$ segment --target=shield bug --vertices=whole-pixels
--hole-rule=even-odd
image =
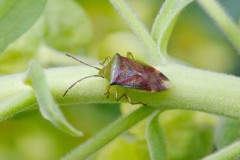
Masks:
[[[126,57],[121,56],[120,54],[116,53],[113,58],[108,57],[101,63],[102,69],[88,64],[70,55],[66,54],[68,56],[88,66],[99,70],[98,75],[93,75],[85,77],[77,81],[70,86],[66,91],[63,96],[65,96],[70,89],[79,82],[87,78],[94,77],[98,77],[105,78],[109,81],[109,85],[106,89],[105,94],[108,99],[109,95],[111,86],[115,85],[126,88],[130,89],[134,89],[149,92],[157,92],[167,90],[170,86],[170,81],[166,76],[156,69],[140,61],[134,60],[132,53],[128,52]],[[132,104],[140,104],[138,103],[144,104],[141,102],[132,102],[131,98],[124,92],[121,96],[117,88],[115,94],[115,99],[118,101],[124,97]]]

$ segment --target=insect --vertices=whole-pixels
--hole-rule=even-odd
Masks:
[[[88,64],[70,55],[66,54],[68,56],[88,66],[99,70],[98,75],[93,75],[85,77],[77,81],[70,86],[63,95],[64,97],[70,89],[79,82],[85,79],[92,77],[98,77],[105,78],[109,81],[109,85],[106,89],[105,94],[108,99],[110,92],[111,86],[115,85],[126,88],[133,89],[150,92],[157,92],[167,90],[170,86],[170,82],[168,78],[163,74],[159,71],[152,67],[142,62],[135,60],[131,52],[127,52],[127,56],[125,57],[121,56],[120,54],[116,53],[113,58],[108,57],[101,63],[102,69]],[[141,102],[132,102],[131,98],[124,92],[121,96],[117,88],[115,92],[115,98],[117,102],[124,97],[132,104],[144,104]]]

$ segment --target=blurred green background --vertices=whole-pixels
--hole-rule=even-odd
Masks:
[[[107,56],[112,56],[117,52],[123,54],[130,50],[139,60],[146,50],[142,44],[135,36],[121,17],[111,5],[109,1],[87,0],[68,1],[62,0],[49,0],[46,9],[36,24],[27,32],[16,41],[9,46],[5,52],[0,58],[0,76],[13,73],[25,71],[28,66],[28,62],[33,59],[37,61],[46,68],[73,65],[79,64],[64,56],[64,52],[74,54],[83,60],[96,65]],[[67,118],[72,124],[85,133],[84,138],[76,138],[69,136],[57,129],[47,121],[42,118],[38,110],[33,110],[21,113],[10,119],[0,123],[0,159],[33,160],[47,160],[58,159],[75,147],[98,132],[99,130],[119,117],[122,113],[125,114],[134,107],[126,104],[121,105],[117,104],[89,104],[86,105],[62,106],[62,110]],[[195,67],[218,72],[240,75],[240,59],[236,51],[226,37],[214,23],[210,17],[202,10],[196,2],[192,2],[181,14],[176,24],[169,42],[168,49],[169,54],[174,57],[177,62]],[[214,140],[214,130],[219,118],[217,116],[191,111],[167,111],[161,114],[159,119],[165,133],[168,152],[168,159],[173,160],[179,160],[186,159],[191,160],[198,159],[210,153],[215,149]],[[144,122],[115,140],[91,158],[93,159],[104,160],[118,159],[145,160],[150,158],[147,152],[146,142],[144,138]],[[163,2],[162,0],[129,0],[130,5],[139,15],[150,31],[151,26],[158,11]],[[235,21],[239,22],[240,12],[239,8],[240,4],[239,0],[226,1],[222,0],[220,2]]]

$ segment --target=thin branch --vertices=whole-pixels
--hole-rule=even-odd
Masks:
[[[239,52],[240,54],[240,30],[238,26],[231,18],[226,12],[220,4],[215,0],[198,0],[198,2],[202,7],[213,19],[220,28],[227,36],[229,39]]]
[[[146,129],[146,133],[148,148],[150,154],[151,160],[166,160],[166,147],[164,142],[164,136],[161,128],[159,124],[158,116],[161,111],[162,110],[157,110],[149,117]]]
[[[83,160],[87,158],[92,154],[105,145],[124,132],[155,111],[153,108],[144,106],[139,108],[128,115],[119,119],[111,124],[92,138],[72,151],[72,152],[62,159],[65,160],[74,160],[78,159],[79,160]]]
[[[128,24],[132,30],[145,45],[148,50],[150,51],[151,55],[148,55],[146,52],[146,57],[151,60],[149,61],[157,65],[158,64],[160,64],[164,57],[158,54],[157,46],[146,27],[139,18],[136,14],[131,8],[125,0],[110,0],[110,1],[112,4],[124,19]]]
[[[152,29],[152,36],[156,43],[158,48],[159,54],[164,54],[166,57],[167,51],[167,47],[168,41],[170,37],[172,30],[180,12],[189,4],[194,0],[165,0],[164,3],[160,9],[158,14],[154,21]]]
[[[211,155],[204,158],[202,159],[205,160],[231,160],[229,159],[233,160],[236,159],[236,160],[240,158],[239,156],[240,154],[240,142],[236,142],[222,149]]]

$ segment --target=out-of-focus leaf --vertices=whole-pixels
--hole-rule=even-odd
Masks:
[[[159,122],[163,132],[166,145],[167,159],[172,160],[180,160],[184,159],[193,160],[198,159],[212,152],[213,140],[213,134],[216,118],[210,115],[191,111],[183,111],[177,110],[173,111],[167,111],[163,112],[159,118]],[[144,120],[144,123],[140,123],[136,126],[130,129],[129,132],[138,138],[145,139],[145,131],[146,123]],[[127,113],[132,110],[132,106],[123,105],[122,109],[123,113]]]
[[[27,67],[29,60],[34,58],[40,47],[43,40],[44,24],[43,18],[39,18],[39,20],[25,33],[19,38],[8,46],[5,50],[3,56],[0,57],[0,73],[7,73],[25,71]]]
[[[207,155],[212,152],[213,140],[212,141],[215,121],[215,117],[211,117],[211,115],[190,111],[183,111],[177,110],[171,111],[167,111],[163,112],[159,118],[161,126],[162,126],[165,137],[166,144],[167,150],[167,158],[170,160],[183,160],[181,159],[194,160],[199,159]]]
[[[49,0],[46,6],[46,8],[42,15],[34,25],[25,33],[19,38],[8,46],[4,52],[3,56],[0,57],[0,73],[5,73],[18,72],[26,70],[27,66],[29,60],[35,58],[42,62],[44,56],[44,64],[45,66],[58,65],[59,57],[64,58],[59,51],[60,49],[64,52],[76,52],[81,50],[83,44],[85,44],[91,37],[92,33],[92,29],[89,18],[85,12],[80,5],[74,3],[72,0],[68,1],[63,1]],[[43,48],[49,48],[48,51],[43,50]],[[53,52],[49,52],[50,49]],[[54,61],[52,64],[51,60]]]
[[[83,133],[75,129],[72,125],[68,123],[58,106],[55,102],[52,96],[48,87],[45,75],[43,69],[35,62],[31,62],[29,71],[25,80],[25,84],[26,83],[32,86],[40,108],[40,110],[44,118],[45,118],[51,122],[57,127],[63,131],[74,136],[81,136],[82,134]]]
[[[84,160],[101,148],[128,129],[155,111],[156,110],[150,107],[141,107],[123,117],[115,121],[107,127],[101,131],[93,137],[70,152],[70,153],[61,159],[65,160],[73,160],[77,159],[80,160]]]
[[[140,160],[150,160],[150,159],[146,143],[146,141],[142,139],[137,138],[134,136],[129,135],[125,135],[118,138],[109,144],[99,151],[94,158],[96,160]]]
[[[215,135],[214,139],[217,149],[220,149],[229,145],[235,141],[239,140],[240,136],[240,121],[238,120],[233,119],[229,118],[224,118],[222,117],[218,123],[215,131]]]
[[[165,160],[166,158],[166,151],[164,141],[164,136],[161,128],[160,127],[158,120],[158,116],[160,112],[161,111],[157,111],[151,115],[147,124],[146,133],[147,140],[149,151],[149,155],[150,153],[151,160]]]
[[[33,25],[42,13],[45,6],[46,0],[1,0],[0,3],[0,53],[2,53],[7,46],[12,42],[15,40],[25,32]]]
[[[46,29],[44,37],[45,37],[47,44],[58,50],[69,52],[77,52],[79,51],[82,44],[84,44],[89,41],[92,36],[92,27],[88,18],[81,6],[72,0],[49,0],[46,9],[44,13],[44,18],[46,21]]]

